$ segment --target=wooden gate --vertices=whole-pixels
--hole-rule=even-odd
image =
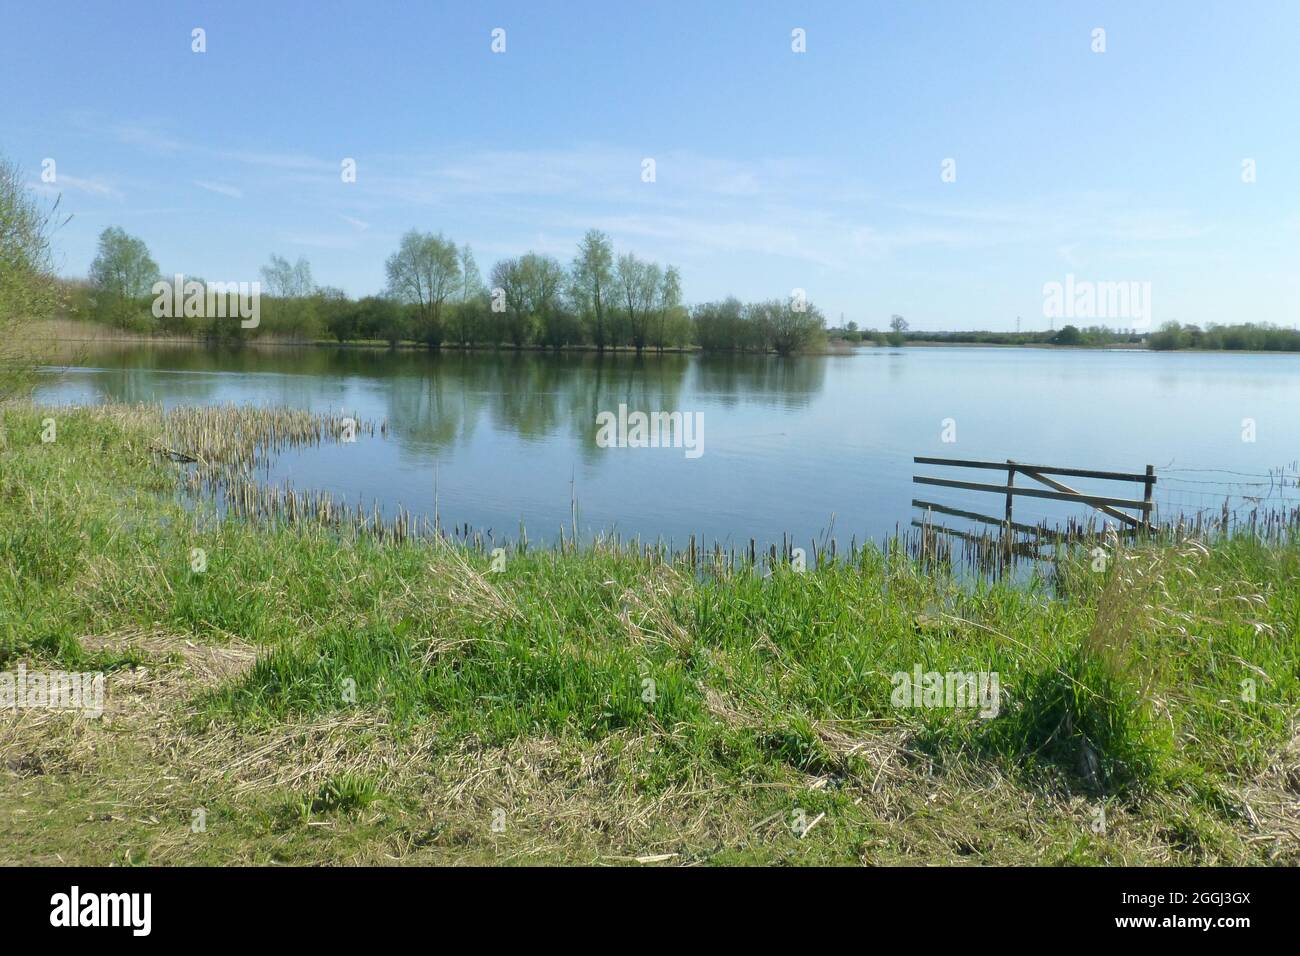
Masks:
[[[1001,518],[977,513],[918,499],[911,501],[914,507],[1000,527],[1004,530],[1051,537],[1060,536],[1045,526],[1020,523],[1013,520],[1013,504],[1017,497],[1056,500],[1087,505],[1121,523],[1121,531],[1133,533],[1152,529],[1153,490],[1157,479],[1152,465],[1146,465],[1144,473],[1130,473],[1026,464],[1010,460],[999,462],[917,456],[915,464],[998,471],[1006,474],[1005,484],[999,484],[915,475],[912,482],[919,484],[996,494],[1004,498],[1004,512]],[[1144,496],[1140,499],[1081,491],[1048,475],[1142,484]],[[1045,487],[1016,486],[1015,481],[1018,474]],[[939,530],[960,535],[964,533],[944,528]]]

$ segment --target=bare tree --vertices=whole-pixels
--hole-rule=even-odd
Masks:
[[[263,328],[298,339],[310,339],[323,331],[319,307],[322,303],[317,294],[318,290],[314,282],[311,265],[307,259],[300,257],[293,264],[281,256],[272,253],[268,264],[260,269],[263,290],[271,300],[263,304]]]
[[[283,257],[272,254],[268,265],[261,268],[261,274],[266,293],[274,297],[287,299],[308,297],[316,292],[310,264],[305,258],[301,257],[292,265]]]

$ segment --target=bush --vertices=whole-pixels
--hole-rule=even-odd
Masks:
[[[16,165],[0,160],[0,401],[28,386],[34,370],[35,359],[27,346],[28,339],[19,332],[20,326],[27,321],[51,316],[56,303],[49,244],[56,209],[42,210],[26,188],[20,170]]]

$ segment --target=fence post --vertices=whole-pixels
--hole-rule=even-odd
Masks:
[[[1014,485],[1015,467],[1013,461],[1008,459],[1008,466],[1007,489],[1005,508],[1005,521],[1009,529],[1012,522],[1012,514],[1014,497],[1012,493],[1012,489]]]
[[[1145,469],[1143,515],[1143,522],[1148,532],[1151,528],[1151,518],[1154,476],[1154,465],[1148,464]]]
[[[1016,470],[1014,461],[1008,459],[1007,491],[1005,509],[1005,524],[1003,530],[1005,548],[1004,553],[1004,559],[1007,564],[1011,563],[1013,552],[1012,516],[1014,496],[1012,492]]]

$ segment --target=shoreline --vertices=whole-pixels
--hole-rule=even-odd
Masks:
[[[60,324],[57,330],[48,330],[48,322],[33,323],[34,339],[48,346],[139,345],[212,349],[273,348],[322,348],[412,352],[455,353],[505,352],[509,353],[638,355],[643,358],[668,355],[751,356],[782,357],[776,351],[760,352],[749,350],[705,350],[695,346],[636,350],[629,346],[608,347],[602,350],[590,345],[572,345],[557,349],[541,345],[466,345],[446,343],[436,348],[409,340],[392,345],[380,340],[338,342],[328,339],[292,340],[269,336],[244,340],[223,340],[199,336],[139,335],[71,320],[51,320]],[[823,348],[795,353],[786,358],[833,357],[851,355],[860,350],[897,351],[940,348],[1100,352],[1131,352],[1147,354],[1300,355],[1300,351],[1245,349],[1153,349],[1142,343],[1117,343],[1101,345],[1063,345],[1051,343],[952,342],[939,339],[910,341],[898,347],[884,343],[855,343],[836,339]],[[69,327],[89,326],[99,334],[73,336],[63,334]]]
[[[45,407],[0,404],[0,474],[10,505],[0,511],[0,671],[103,672],[105,717],[0,709],[0,800],[27,812],[0,816],[0,859],[16,862],[195,864],[300,863],[629,863],[648,855],[677,864],[751,864],[1298,865],[1300,753],[1292,745],[1300,704],[1299,645],[1286,595],[1300,585],[1300,540],[1196,539],[1135,544],[1099,574],[1086,554],[1062,563],[1055,591],[995,582],[970,592],[938,568],[870,546],[822,567],[703,575],[644,550],[509,547],[490,554],[454,543],[338,531],[311,520],[217,519],[203,497],[191,512],[176,496],[187,469],[157,452],[159,439],[202,460],[213,475],[238,472],[264,437],[280,442],[340,440],[340,419],[290,411],[106,405],[59,409],[57,441],[41,442]],[[898,675],[977,675],[980,700],[899,694]],[[794,808],[825,823],[805,831],[787,825]],[[190,836],[194,807],[208,814],[203,838]],[[1239,681],[1264,674],[1247,700]],[[108,801],[120,809],[108,821],[94,810]]]

